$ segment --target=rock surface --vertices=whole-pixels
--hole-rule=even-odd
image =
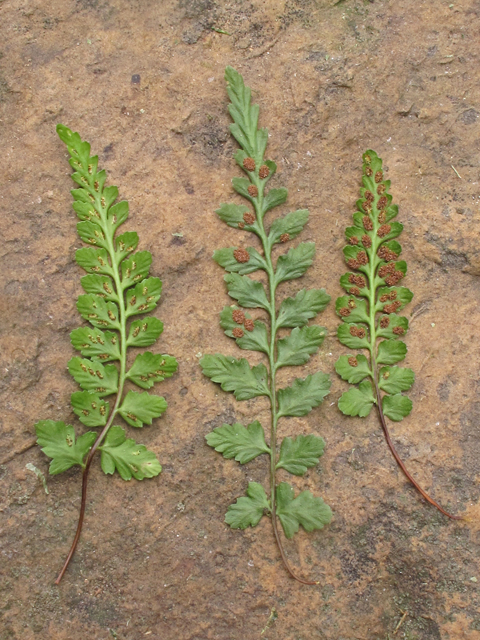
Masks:
[[[480,349],[480,193],[479,189],[480,85],[478,81],[480,12],[478,0],[447,2],[332,0],[67,0],[4,0],[0,5],[0,134],[3,160],[0,178],[2,259],[0,348],[2,441],[0,452],[1,640],[157,639],[162,640],[314,640],[384,640],[394,638],[458,640],[479,637]],[[333,363],[345,350],[334,337],[338,323],[332,303],[319,321],[330,329],[322,350],[305,369],[331,371],[334,384],[326,402],[304,419],[283,420],[280,434],[317,433],[328,443],[319,467],[293,483],[321,494],[334,510],[334,522],[323,531],[299,535],[285,546],[293,564],[321,581],[319,588],[299,586],[284,573],[267,518],[254,530],[231,531],[222,523],[227,506],[244,493],[248,480],[268,481],[263,457],[243,467],[206,447],[204,435],[223,422],[269,420],[264,399],[239,403],[200,374],[198,353],[239,353],[218,326],[218,313],[228,301],[220,268],[210,259],[214,249],[243,243],[244,235],[221,224],[213,213],[220,203],[235,199],[229,180],[240,173],[233,160],[223,71],[227,63],[241,71],[261,108],[261,122],[271,133],[268,155],[280,165],[274,184],[289,187],[288,209],[308,207],[312,217],[301,239],[317,241],[316,260],[300,285],[326,288],[333,298],[341,294],[343,230],[350,222],[358,194],[362,151],[373,147],[383,159],[405,230],[401,239],[409,270],[405,283],[416,295],[406,311],[412,321],[407,362],[416,372],[413,413],[391,431],[412,473],[441,503],[469,516],[469,522],[451,522],[424,503],[407,483],[388,452],[375,414],[364,420],[342,417],[335,404],[346,385],[333,373]],[[92,473],[85,527],[76,556],[59,588],[52,585],[73,537],[79,507],[81,474],[78,469],[48,479],[49,496],[27,463],[47,473],[47,458],[32,444],[35,420],[49,418],[75,421],[68,401],[75,386],[65,367],[72,354],[68,333],[81,324],[75,305],[82,273],[73,260],[79,245],[69,191],[72,187],[66,153],[54,130],[61,121],[90,141],[110,179],[130,203],[129,229],[138,230],[141,248],[153,252],[153,274],[162,277],[165,292],[157,314],[166,324],[158,348],[179,358],[179,374],[161,385],[170,407],[164,417],[142,431],[141,441],[156,451],[165,470],[158,479],[136,483],[103,476],[98,464]],[[297,280],[279,290],[286,295],[300,287]]]

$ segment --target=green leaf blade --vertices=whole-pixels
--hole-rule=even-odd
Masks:
[[[75,440],[75,432],[73,427],[61,421],[56,422],[52,420],[38,421],[35,426],[37,437],[37,442],[42,449],[43,453],[52,459],[49,469],[50,475],[56,475],[76,465],[84,467],[84,459],[90,449],[95,441],[97,436],[96,432],[87,432]]]
[[[72,207],[77,214],[78,218],[83,221],[92,221],[99,220],[102,218],[92,202],[75,201],[72,203]]]
[[[294,475],[303,476],[309,468],[318,464],[319,458],[323,455],[325,444],[324,440],[317,436],[311,434],[309,435],[300,435],[295,438],[285,437],[282,442],[279,459],[276,468],[282,468]]]
[[[127,347],[146,347],[154,344],[163,331],[163,323],[155,317],[147,317],[140,320],[135,320],[130,324],[129,333],[127,340]]]
[[[226,306],[222,311],[220,315],[220,325],[224,330],[226,335],[235,339],[239,347],[246,350],[251,350],[269,353],[268,333],[266,326],[263,322],[257,320],[253,322],[253,329],[251,318],[249,314],[245,312],[238,313],[240,310],[236,307]],[[234,312],[240,321],[236,322],[233,317]]]
[[[82,355],[105,362],[113,360],[120,360],[120,353],[117,334],[109,331],[104,332],[99,329],[93,328],[82,327],[71,332],[70,337],[73,347],[77,350],[81,351]]]
[[[77,231],[81,239],[86,243],[106,249],[108,244],[101,226],[89,220],[80,222],[77,225]]]
[[[95,274],[91,274],[81,278],[81,284],[84,290],[88,294],[95,294],[109,301],[118,302],[118,297],[115,291],[112,279],[107,276],[103,276]]]
[[[85,391],[79,392],[71,394],[71,402],[74,412],[85,426],[90,427],[94,427],[105,426],[109,415],[109,403],[101,399],[99,395]]]
[[[248,260],[244,262],[244,255],[239,255],[241,261],[237,260],[236,256],[240,250],[236,247],[234,248],[226,248],[215,251],[213,257],[214,260],[227,271],[237,273],[241,275],[245,275],[260,270],[266,270],[266,264],[264,259],[254,248],[249,247],[245,250],[249,256]]]
[[[126,232],[116,238],[116,246],[117,260],[119,264],[129,253],[134,252],[137,247],[139,242],[139,238],[137,232]]]
[[[405,343],[400,340],[384,340],[378,344],[377,363],[380,364],[391,365],[404,359],[407,353],[407,347]]]
[[[69,372],[82,389],[95,393],[100,397],[113,394],[118,391],[118,371],[115,365],[103,365],[99,362],[75,357],[69,361],[68,366]]]
[[[246,329],[243,336],[236,339],[237,345],[242,349],[262,352],[268,354],[269,350],[268,337],[268,333],[266,325],[262,321],[255,320],[253,330]]]
[[[338,402],[338,408],[346,415],[364,417],[368,416],[375,401],[372,385],[370,381],[366,380],[360,383],[358,388],[353,387],[342,395]]]
[[[257,420],[245,427],[238,422],[232,425],[224,424],[220,427],[216,428],[210,433],[206,437],[207,444],[222,454],[227,459],[233,458],[241,464],[245,464],[260,455],[266,453],[270,453],[270,449],[265,442],[265,437],[263,428]]]
[[[123,289],[126,289],[142,280],[147,279],[152,261],[152,256],[150,252],[146,251],[141,251],[132,255],[121,263],[122,281],[122,285]]]
[[[263,212],[264,214],[271,209],[282,204],[286,202],[288,195],[287,189],[282,187],[283,188],[274,188],[269,190],[264,199],[263,208]]]
[[[359,275],[351,272],[348,272],[341,276],[340,280],[340,284],[348,293],[353,289],[351,288],[359,290],[355,295],[359,295],[364,297],[368,297],[369,293],[369,288],[366,279]]]
[[[253,280],[247,276],[242,276],[232,273],[225,276],[224,279],[227,284],[229,294],[232,298],[237,300],[238,304],[243,307],[252,308],[258,308],[269,309],[269,303],[263,286],[260,282]]]
[[[291,212],[282,218],[278,218],[273,221],[270,228],[268,239],[270,247],[277,243],[282,242],[282,236],[284,239],[287,234],[289,240],[296,238],[301,232],[308,221],[309,217],[309,210],[296,210],[298,211]]]
[[[239,228],[239,225],[244,225],[244,214],[249,212],[250,210],[247,206],[243,205],[239,205],[231,203],[222,203],[219,209],[214,212],[219,216],[219,218],[223,221],[229,226],[235,228]]]
[[[275,276],[275,282],[276,284],[303,276],[312,263],[315,252],[315,243],[300,243],[297,247],[290,249],[286,255],[281,255],[277,261]]]
[[[368,325],[369,321],[369,315],[366,300],[353,296],[342,296],[336,300],[336,312],[345,322],[354,323],[363,323]]]
[[[77,301],[77,309],[84,319],[91,323],[94,327],[120,330],[119,310],[117,305],[112,302],[107,302],[99,296],[91,294],[80,295]]]
[[[120,225],[124,223],[128,217],[129,211],[129,205],[127,201],[120,201],[108,209],[107,218],[113,229],[117,229]]]
[[[267,383],[268,374],[265,365],[261,364],[252,368],[246,359],[237,359],[219,354],[213,355],[206,355],[199,361],[204,374],[215,382],[219,383],[224,391],[229,391],[233,392],[237,400],[247,400],[259,396],[271,396]]]
[[[367,377],[372,377],[373,375],[370,369],[367,358],[363,355],[360,354],[356,356],[350,355],[343,355],[336,362],[335,367],[337,374],[340,375],[343,380],[345,380],[351,384],[358,384]]]
[[[396,394],[394,395],[386,395],[383,397],[382,404],[383,413],[389,418],[394,421],[400,421],[405,417],[410,414],[413,404],[409,397],[400,394]]]
[[[171,377],[177,370],[178,364],[175,358],[167,355],[154,354],[148,351],[141,354],[138,354],[132,366],[125,377],[144,389],[150,389],[156,382],[160,382],[167,378]]]
[[[158,418],[163,414],[167,407],[167,403],[163,397],[151,395],[147,392],[139,393],[140,392],[129,391],[124,398],[121,406],[118,411],[124,420],[130,425],[137,428],[141,428],[145,424],[152,425],[152,418]]]
[[[162,468],[155,454],[147,449],[144,445],[139,445],[132,439],[127,439],[125,433],[124,429],[118,426],[112,426],[108,432],[103,445],[98,448],[101,450],[101,462],[102,470],[107,474],[113,474],[116,469],[123,480],[128,481],[133,477],[137,480],[142,480],[146,478],[152,478],[160,474]]]
[[[414,383],[415,377],[414,371],[408,368],[403,368],[395,366],[391,367],[383,367],[379,372],[379,388],[389,394],[397,394],[403,391],[407,391],[412,385]]]
[[[253,204],[255,203],[257,196],[252,196],[248,190],[251,184],[250,180],[244,178],[234,177],[231,182],[234,189],[237,193],[247,199]]]
[[[247,498],[245,496],[238,498],[237,502],[229,507],[225,517],[225,522],[233,529],[245,529],[249,526],[254,527],[258,524],[265,512],[270,512],[271,508],[264,489],[259,483],[253,482],[249,482],[247,490]]]
[[[390,313],[389,315],[380,317],[378,323],[376,334],[378,337],[395,340],[402,336],[404,336],[408,330],[409,324],[408,320],[405,316],[400,316],[394,313]]]
[[[368,329],[363,325],[345,322],[337,327],[337,337],[342,344],[352,349],[369,349],[370,345],[368,337]]]
[[[322,529],[325,525],[331,523],[332,513],[330,507],[319,497],[314,496],[308,491],[304,491],[294,498],[294,490],[288,483],[282,482],[276,488],[277,510],[276,512],[280,520],[286,537],[290,539],[298,532],[300,525],[308,532],[318,529]]]
[[[248,155],[259,161],[263,153],[257,142],[257,126],[259,109],[257,105],[251,105],[251,92],[249,88],[245,86],[242,76],[236,70],[231,67],[227,67],[225,71],[225,79],[227,83],[227,92],[231,102],[228,108],[234,123],[230,125],[230,131],[240,145]]]
[[[288,366],[295,366],[305,364],[309,359],[312,354],[316,353],[320,346],[323,342],[327,333],[325,328],[316,325],[308,326],[294,328],[289,336],[277,341],[277,368]]]
[[[75,257],[77,264],[89,273],[96,273],[106,275],[113,276],[113,272],[111,268],[107,251],[104,249],[96,249],[84,247],[76,251]]]
[[[150,312],[156,307],[157,303],[161,296],[162,287],[162,283],[160,279],[156,277],[151,277],[138,283],[134,288],[127,291],[126,297],[127,301],[126,308],[126,317]]]
[[[400,310],[406,306],[413,298],[413,294],[407,287],[394,287],[380,287],[377,292],[378,301],[376,307],[376,311],[382,311],[386,303],[381,298],[400,303],[396,310]]]
[[[304,325],[321,311],[325,309],[331,298],[324,289],[310,289],[312,290],[301,289],[294,298],[286,298],[282,303],[279,310],[277,318],[277,327],[299,327]]]
[[[292,416],[301,417],[307,415],[313,408],[318,406],[329,392],[331,384],[330,376],[320,371],[316,373],[308,376],[304,379],[295,379],[291,386],[278,390],[278,417],[285,416]]]

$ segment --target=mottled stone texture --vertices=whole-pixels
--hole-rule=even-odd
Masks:
[[[479,637],[479,479],[480,475],[479,272],[480,3],[476,0],[399,1],[322,0],[3,0],[0,4],[0,85],[2,289],[0,338],[1,398],[1,640],[157,639],[162,640],[387,640],[405,614],[395,638],[457,640]],[[388,452],[375,414],[364,420],[342,417],[335,403],[347,386],[333,374],[333,361],[347,350],[334,338],[338,322],[331,304],[319,321],[330,329],[323,349],[297,376],[320,368],[332,372],[334,383],[328,400],[306,418],[281,421],[280,435],[314,432],[323,435],[328,445],[320,466],[293,483],[323,495],[335,512],[333,524],[320,533],[300,534],[286,544],[288,555],[303,574],[320,579],[319,588],[301,586],[286,576],[266,517],[255,530],[232,532],[222,523],[226,507],[244,492],[248,479],[267,482],[266,460],[261,458],[243,467],[206,447],[203,435],[225,421],[268,420],[266,399],[239,403],[200,374],[198,353],[239,353],[218,326],[218,313],[228,301],[220,269],[210,258],[215,248],[248,243],[247,235],[219,224],[213,212],[221,201],[235,200],[229,180],[240,172],[233,161],[223,70],[228,63],[240,70],[261,107],[261,121],[272,133],[268,154],[280,166],[272,184],[289,188],[288,209],[308,207],[312,217],[301,239],[317,241],[316,261],[303,280],[283,284],[279,294],[288,295],[301,287],[325,286],[333,298],[341,293],[343,229],[350,222],[358,194],[362,151],[373,147],[383,158],[405,230],[401,239],[409,269],[405,282],[416,294],[407,311],[412,320],[407,362],[416,372],[413,413],[391,430],[414,476],[453,512],[468,512],[469,522],[452,523],[423,502],[405,481]],[[74,419],[68,399],[75,386],[65,367],[72,354],[68,333],[81,324],[75,305],[82,275],[73,258],[78,247],[66,150],[54,131],[59,120],[86,138],[132,210],[126,229],[139,230],[141,248],[153,252],[153,273],[164,280],[164,296],[157,312],[166,327],[158,348],[179,358],[180,372],[162,385],[170,406],[164,417],[135,435],[157,452],[165,471],[152,481],[126,483],[93,470],[84,533],[75,558],[60,587],[52,586],[73,536],[80,499],[79,469],[48,479],[48,497],[27,462],[47,473],[47,460],[37,448],[28,448],[36,419]],[[274,607],[279,617],[261,634]],[[282,373],[284,383],[296,374],[291,370]]]

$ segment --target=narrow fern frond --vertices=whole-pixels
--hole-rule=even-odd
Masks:
[[[342,355],[336,363],[336,370],[342,379],[354,385],[339,398],[338,407],[345,415],[367,417],[375,404],[389,448],[405,475],[425,499],[450,518],[461,519],[448,512],[427,494],[413,478],[402,461],[391,439],[386,420],[400,421],[412,411],[412,402],[404,392],[408,391],[414,382],[414,371],[396,365],[406,357],[407,347],[402,339],[408,330],[408,319],[398,313],[412,300],[413,293],[401,284],[407,272],[406,262],[399,259],[402,249],[396,239],[403,230],[403,225],[396,221],[398,207],[392,204],[392,197],[389,193],[390,181],[384,179],[382,161],[374,151],[368,149],[363,156],[363,186],[360,191],[361,197],[357,202],[357,212],[353,215],[354,226],[346,228],[347,245],[343,251],[346,263],[351,271],[341,276],[340,283],[348,294],[336,300],[336,311],[343,322],[338,329],[338,340],[350,349],[361,350],[368,355]]]
[[[70,397],[74,413],[85,426],[101,429],[100,434],[90,431],[75,439],[75,428],[62,422],[41,421],[36,424],[37,441],[46,455],[51,458],[50,473],[55,475],[77,464],[83,469],[82,501],[76,535],[64,566],[57,579],[59,583],[73,555],[80,536],[84,517],[88,476],[93,457],[98,449],[101,453],[101,467],[107,475],[117,471],[124,480],[152,478],[161,473],[161,467],[154,453],[127,437],[122,427],[113,425],[113,421],[120,415],[128,425],[139,428],[163,414],[167,407],[166,399],[146,392],[124,391],[126,380],[143,389],[150,389],[155,383],[173,375],[178,366],[174,357],[147,352],[138,354],[130,367],[127,363],[127,347],[143,347],[153,345],[163,330],[163,324],[152,315],[129,323],[129,318],[149,313],[155,309],[161,293],[161,280],[148,275],[153,256],[147,251],[135,252],[139,241],[137,232],[116,233],[128,217],[128,204],[125,200],[114,204],[118,196],[117,186],[105,186],[106,172],[98,170],[98,156],[90,156],[90,145],[60,123],[57,128],[58,135],[67,146],[73,171],[72,179],[80,186],[72,191],[74,199],[73,207],[80,221],[77,225],[79,236],[88,246],[76,251],[76,262],[88,273],[80,280],[85,293],[78,298],[77,310],[92,327],[82,327],[71,332],[71,344],[83,357],[73,357],[68,364],[69,372],[82,389]]]
[[[223,390],[233,392],[238,401],[266,395],[271,408],[270,442],[267,446],[263,426],[256,420],[246,427],[238,423],[222,425],[206,436],[207,443],[228,458],[234,458],[243,465],[263,453],[270,457],[269,496],[261,484],[250,482],[245,496],[229,507],[225,520],[231,527],[243,529],[257,525],[264,514],[270,514],[275,537],[285,566],[293,578],[305,584],[318,584],[297,576],[287,560],[277,523],[277,516],[287,538],[292,538],[301,524],[306,531],[323,528],[331,519],[331,509],[320,499],[306,490],[295,497],[293,488],[285,481],[277,485],[276,472],[281,468],[292,474],[301,476],[317,463],[324,450],[324,440],[316,435],[285,437],[277,452],[277,429],[280,418],[287,416],[305,416],[314,408],[320,405],[330,388],[330,377],[321,372],[296,380],[284,389],[277,389],[276,374],[279,368],[305,364],[318,350],[326,335],[326,328],[306,323],[326,307],[330,299],[325,290],[302,290],[293,298],[286,298],[278,305],[277,288],[284,282],[302,277],[314,259],[314,243],[301,243],[273,261],[272,251],[275,245],[289,242],[299,235],[307,222],[309,215],[307,210],[295,211],[273,221],[267,230],[264,221],[266,213],[287,200],[286,188],[276,188],[265,191],[268,181],[276,171],[275,163],[264,158],[268,137],[267,129],[258,129],[259,107],[251,104],[251,91],[244,84],[242,75],[228,66],[225,75],[230,100],[229,111],[234,121],[230,131],[242,148],[235,153],[235,159],[248,177],[233,177],[232,187],[252,205],[224,204],[215,213],[231,227],[251,233],[259,238],[259,248],[239,246],[217,250],[213,257],[227,272],[225,279],[229,295],[237,303],[221,311],[221,326],[242,350],[253,350],[264,354],[266,363],[251,367],[246,358],[238,359],[218,354],[204,356],[200,362],[204,374],[221,385]],[[271,319],[268,326],[239,307],[265,310]],[[259,271],[267,273],[268,287],[247,275]],[[293,328],[289,335],[279,339],[277,333],[280,328]]]

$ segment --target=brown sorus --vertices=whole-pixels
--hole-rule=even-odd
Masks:
[[[288,242],[290,239],[290,235],[287,233],[283,233],[285,234],[281,234],[279,239],[280,239],[281,242],[284,243]]]
[[[351,356],[351,357],[348,358],[348,362],[350,366],[355,367],[359,366],[358,365],[358,362],[356,357]]]
[[[347,307],[343,307],[345,308],[341,308],[339,311],[340,316],[345,317],[349,316],[351,312]]]
[[[372,209],[372,203],[369,201],[365,201],[362,203],[362,207],[363,209],[366,213],[370,213]]]
[[[252,212],[245,212],[243,216],[243,219],[246,224],[251,225],[255,223],[256,217]]]
[[[254,329],[254,321],[251,319],[245,319],[244,324],[245,329],[248,331],[253,331]]]
[[[375,181],[377,184],[381,182],[383,179],[383,172],[381,171],[377,171],[375,174]]]
[[[365,230],[370,231],[374,230],[373,229],[373,223],[370,217],[368,216],[363,216],[362,220],[363,224]]]
[[[396,266],[394,262],[389,263],[381,266],[379,270],[378,269],[378,274],[382,279],[386,276],[395,272]]]
[[[383,245],[378,249],[377,254],[380,258],[388,262],[393,260],[397,260],[398,256],[395,252],[390,249],[385,245]]]
[[[258,195],[258,190],[256,186],[254,185],[250,185],[247,190],[250,196],[253,197],[257,197]]]
[[[349,283],[354,284],[363,289],[366,285],[366,281],[364,277],[359,275],[354,274],[350,274],[348,279]]]
[[[404,328],[400,326],[397,326],[393,328],[393,333],[396,335],[400,336],[404,334],[405,332]]]
[[[250,157],[248,157],[243,160],[243,166],[246,170],[250,172],[254,171],[256,166],[255,163],[254,159]]]
[[[361,251],[357,254],[357,258],[356,259],[359,265],[363,265],[364,266],[368,264],[368,258],[367,254],[363,251]]]
[[[391,226],[388,224],[384,224],[378,229],[377,234],[378,236],[382,238],[386,236],[390,233],[391,229]]]
[[[388,314],[393,313],[395,313],[397,309],[401,306],[401,302],[400,301],[396,301],[384,306],[383,311],[384,312]]]
[[[388,327],[390,322],[390,320],[388,316],[385,316],[381,318],[380,323],[380,327],[384,329]]]
[[[388,200],[386,196],[382,196],[379,200],[377,204],[377,208],[380,210],[384,209],[387,205],[388,204]]]
[[[249,261],[250,257],[249,252],[242,248],[239,248],[235,250],[234,249],[233,256],[237,262],[241,263],[245,263]]]
[[[388,286],[395,286],[404,276],[404,275],[401,271],[397,270],[392,274],[385,278],[385,281]]]
[[[245,316],[244,312],[239,309],[235,309],[232,313],[232,319],[238,324],[243,324],[245,320]]]
[[[368,235],[364,234],[362,237],[362,243],[365,248],[370,248],[372,245],[372,241],[370,237]]]
[[[361,339],[365,338],[366,334],[366,332],[364,328],[353,326],[351,326],[349,331],[352,336],[357,337]]]
[[[267,165],[261,165],[259,171],[259,177],[262,179],[268,178],[270,171]]]
[[[238,327],[239,328],[235,328],[232,330],[232,334],[234,338],[242,338],[244,334],[243,330],[242,329]]]
[[[351,237],[350,237],[348,242],[349,242],[350,245],[358,245],[359,241],[358,237],[357,236],[353,236]]]

